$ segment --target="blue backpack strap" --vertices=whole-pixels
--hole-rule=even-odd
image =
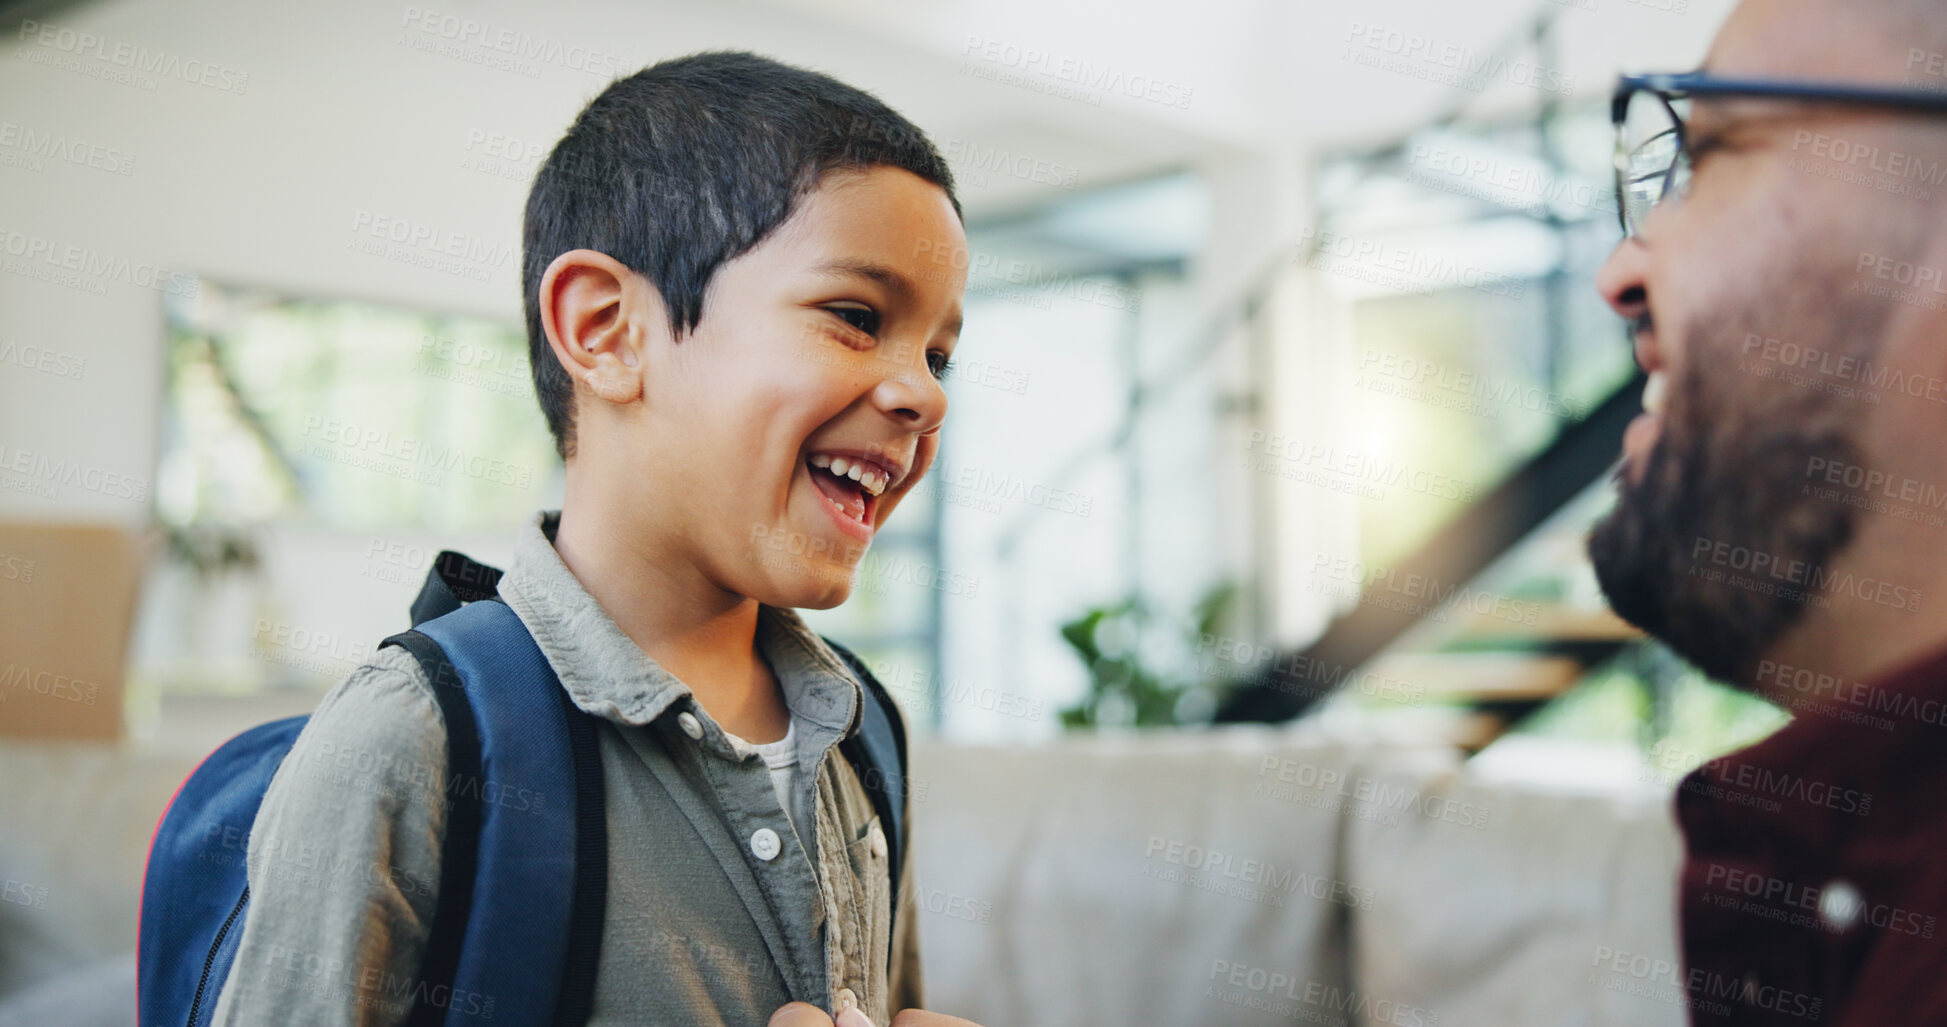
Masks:
[[[424,629],[386,639],[414,653],[433,688],[448,734],[448,812],[435,921],[415,991],[414,1023],[585,1023],[591,1006],[606,901],[607,855],[604,792],[594,721],[574,706],[521,622],[502,602],[485,602],[500,572],[444,551],[412,611]],[[261,725],[224,743],[190,774],[158,822],[145,870],[138,925],[138,1018],[145,1025],[207,1024],[238,949],[248,905],[246,842],[273,774],[309,719],[301,715]]]
[[[883,824],[890,825],[886,832],[895,919],[907,837],[907,742],[903,719],[891,696],[855,653],[828,638],[823,639],[853,671],[862,684],[862,706],[858,729],[840,743],[841,751],[855,768]]]
[[[449,700],[470,695],[478,747],[478,770],[459,769],[448,776],[449,822],[466,826],[460,810],[471,805],[478,820],[476,842],[469,848],[463,836],[449,833],[443,855],[441,894],[423,965],[413,1023],[584,1023],[590,1010],[606,900],[607,848],[603,785],[594,725],[572,702],[526,628],[503,602],[471,602],[386,642],[404,645],[420,659],[446,714]],[[415,634],[436,644],[429,646],[411,639]]]
[[[248,899],[245,845],[269,780],[309,718],[300,715],[262,724],[239,734],[205,758],[181,786],[158,823],[145,869],[138,924],[138,1019],[141,1024],[207,1024],[239,946]]]
[[[444,803],[447,811],[442,843],[440,883],[432,929],[423,956],[418,978],[427,985],[417,996],[408,1024],[417,1027],[441,1023],[444,1009],[428,1000],[438,986],[450,988],[457,975],[459,944],[472,902],[483,809],[480,803],[469,798],[461,788],[458,797]],[[388,637],[380,645],[398,645],[414,655],[431,685],[441,714],[447,738],[447,794],[455,795],[454,782],[483,780],[477,722],[464,686],[435,640],[415,630]]]

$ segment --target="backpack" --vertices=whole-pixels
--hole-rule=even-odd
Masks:
[[[583,1024],[591,1007],[606,902],[607,852],[603,778],[593,717],[575,707],[523,623],[494,591],[502,572],[452,551],[442,551],[411,608],[413,629],[384,639],[413,653],[431,683],[447,729],[448,816],[434,920],[414,992],[410,1024],[525,1023]],[[158,823],[147,860],[138,921],[138,1025],[208,1024],[240,943],[248,896],[244,843],[271,779],[309,717],[297,715],[244,731],[207,756],[178,789]],[[839,744],[885,824],[896,912],[906,835],[906,746],[902,717],[884,688],[850,650],[826,639],[864,686],[860,728]],[[510,781],[575,800],[514,813],[484,796],[491,781]]]

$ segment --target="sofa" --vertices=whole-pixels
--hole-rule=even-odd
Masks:
[[[1029,747],[916,743],[912,756],[916,879],[929,1006],[992,1025],[1264,1024],[1427,1025],[1675,1025],[1686,1022],[1675,981],[1675,882],[1681,851],[1666,790],[1619,775],[1585,785],[1549,773],[1497,772],[1487,756],[1465,763],[1449,750],[1311,719],[1293,726],[1075,737]],[[143,861],[157,815],[208,745],[0,741],[0,879],[10,883],[0,907],[0,1026],[133,1024],[133,943]]]

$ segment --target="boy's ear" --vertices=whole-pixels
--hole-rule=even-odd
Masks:
[[[596,251],[580,248],[559,254],[548,266],[538,290],[538,302],[543,328],[553,354],[570,378],[607,402],[622,404],[639,400],[643,391],[643,326],[660,324],[661,311],[659,298],[654,289],[618,260]]]

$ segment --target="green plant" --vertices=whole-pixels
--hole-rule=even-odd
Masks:
[[[1135,596],[1110,605],[1091,608],[1061,627],[1061,635],[1089,671],[1089,691],[1080,703],[1060,711],[1064,728],[1082,729],[1106,726],[1159,726],[1204,721],[1214,705],[1215,685],[1203,671],[1197,655],[1204,639],[1215,634],[1235,595],[1235,587],[1227,582],[1210,590],[1194,607],[1191,623],[1178,625],[1164,644],[1154,646],[1155,632],[1164,626]]]
[[[260,565],[260,554],[253,538],[245,530],[206,522],[181,525],[164,521],[160,525],[168,555],[192,569],[199,580],[205,581],[233,570],[254,570]]]

